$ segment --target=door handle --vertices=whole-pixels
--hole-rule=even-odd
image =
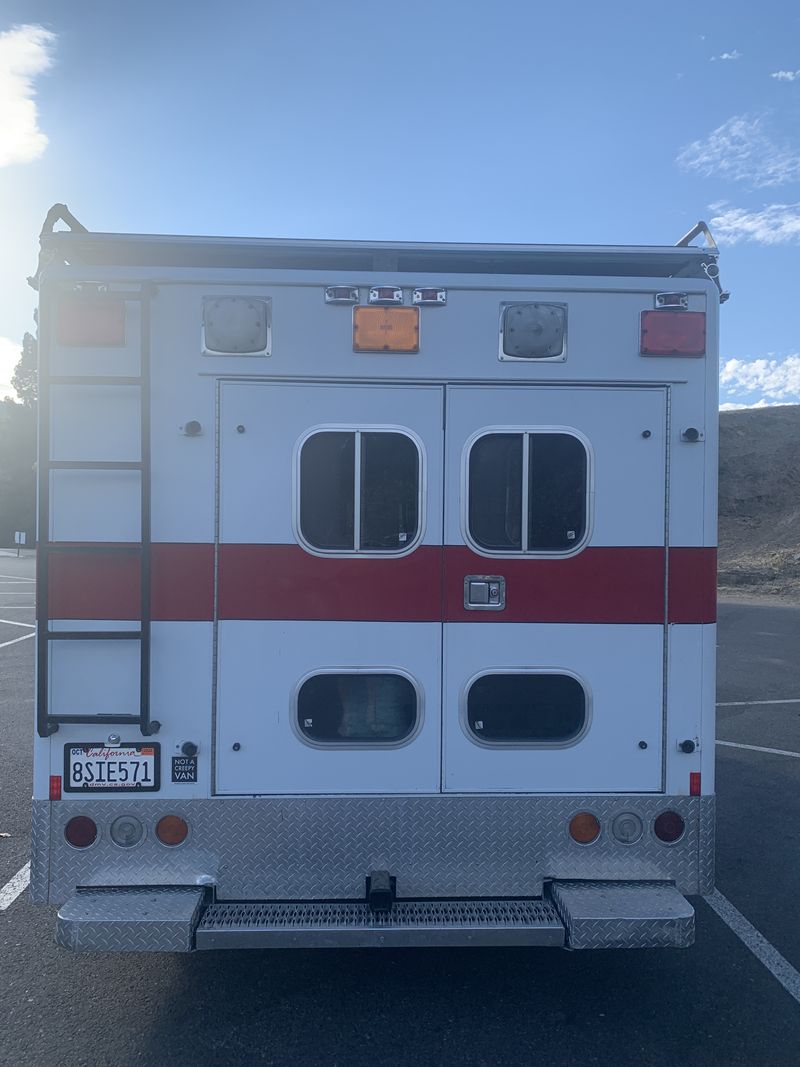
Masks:
[[[506,582],[504,577],[493,575],[469,575],[464,578],[464,607],[469,610],[504,610],[506,601]]]

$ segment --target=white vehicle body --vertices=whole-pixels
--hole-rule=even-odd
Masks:
[[[40,314],[41,382],[38,705],[33,814],[32,898],[59,906],[58,941],[80,950],[191,949],[284,945],[551,944],[571,947],[690,944],[694,915],[684,896],[709,891],[713,884],[717,354],[718,293],[714,249],[434,245],[154,237],[70,232],[44,235]],[[352,324],[364,308],[384,309],[357,322],[418,331],[417,351],[369,350]],[[704,341],[682,354],[642,354],[647,330],[698,325],[704,317]]]

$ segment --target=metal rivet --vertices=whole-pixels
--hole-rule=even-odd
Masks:
[[[649,430],[643,430],[641,436],[646,439],[651,438],[652,434],[653,433]]]
[[[242,748],[239,742],[234,742],[232,746],[233,751],[238,751]]]
[[[647,749],[648,745],[647,741],[641,740],[640,740],[638,744],[638,747],[643,750]]]
[[[245,426],[241,424],[240,424],[236,426],[237,433],[242,434],[245,432]]]

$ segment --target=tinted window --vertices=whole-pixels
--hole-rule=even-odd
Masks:
[[[304,443],[300,455],[299,490],[300,494],[299,523],[302,537],[310,546],[326,551],[403,552],[416,538],[419,530],[420,454],[415,442],[405,434],[395,432],[323,431],[310,436]]]
[[[527,432],[488,434],[477,439],[470,450],[468,477],[468,526],[471,539],[478,547],[497,552],[565,552],[578,545],[586,533],[587,511],[587,455],[585,447],[577,437],[566,433],[536,433]]]
[[[414,539],[418,527],[419,463],[418,451],[413,441],[405,435],[396,433],[362,432],[361,437],[361,549],[398,550]]]
[[[469,527],[471,535],[477,544],[490,550],[521,550],[522,476],[523,434],[489,434],[478,439],[471,449],[469,463]]]
[[[468,727],[475,737],[486,743],[554,744],[567,742],[580,734],[586,722],[586,694],[580,683],[573,677],[560,674],[495,674],[481,676],[470,687],[467,703]]]
[[[311,546],[326,550],[352,550],[354,542],[354,434],[346,432],[320,432],[307,439],[302,448],[300,466],[300,525],[304,536]]]
[[[417,718],[417,694],[411,682],[403,676],[386,673],[343,673],[316,675],[306,680],[300,688],[297,705],[298,725],[302,734],[315,742],[336,744],[347,743],[397,743],[412,734]]]
[[[585,447],[576,437],[562,433],[530,434],[529,441],[529,470],[528,547],[532,550],[567,550],[582,539],[585,531],[586,513],[586,480],[587,464]]]

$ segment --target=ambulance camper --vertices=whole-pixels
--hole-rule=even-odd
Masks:
[[[37,682],[31,890],[34,902],[58,906],[57,941],[78,951],[174,951],[274,947],[509,945],[588,947],[688,946],[695,935],[691,896],[713,888],[715,583],[719,283],[716,246],[702,223],[675,246],[538,246],[180,237],[86,232],[62,206],[55,206],[40,240],[40,389]]]

